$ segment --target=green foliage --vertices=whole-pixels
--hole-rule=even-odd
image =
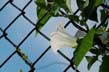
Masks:
[[[70,12],[71,13],[72,12],[71,5],[71,0],[55,0],[55,4],[56,2],[59,7],[64,9],[67,13]]]
[[[51,17],[64,17],[68,19],[69,19],[72,24],[73,25],[79,30],[81,30],[87,33],[86,36],[79,40],[78,41],[78,45],[74,52],[74,54],[73,61],[76,67],[77,68],[85,56],[86,58],[88,63],[87,67],[89,71],[90,69],[97,60],[98,62],[98,56],[103,56],[102,65],[101,63],[100,70],[98,71],[103,72],[109,72],[108,66],[109,64],[109,56],[107,56],[108,49],[109,47],[109,26],[108,20],[109,14],[109,7],[104,4],[107,4],[102,2],[106,0],[76,0],[77,5],[78,9],[76,13],[75,11],[74,14],[71,7],[71,0],[50,0],[50,2],[47,1],[49,0],[35,0],[35,2],[37,6],[37,12],[36,10],[38,21],[37,19],[36,28],[36,32],[37,34],[37,30],[41,30],[42,27],[49,21]],[[95,26],[94,27],[90,29],[89,25],[88,20],[90,20],[97,23],[91,25]],[[105,41],[101,40],[100,38],[106,31],[108,34],[107,34],[108,36],[104,35]],[[27,56],[23,53],[21,52],[23,59],[26,60],[27,58]],[[89,52],[93,54],[95,56],[86,56],[87,52]],[[101,8],[103,9],[100,9]],[[104,42],[106,43],[103,43]]]
[[[62,15],[58,13],[61,8],[62,8],[68,13],[72,13],[71,6],[71,0],[53,0],[55,1],[51,4],[48,2],[47,1],[47,5],[45,1],[46,0],[35,0],[35,2],[37,6],[37,12],[38,22],[36,26],[36,27],[39,31],[47,22],[52,16],[60,16]]]
[[[101,59],[103,59],[103,61],[100,67],[100,68],[99,72],[109,72],[109,56],[105,56]]]
[[[79,21],[79,16],[75,15],[69,15],[69,18],[78,23],[80,20]]]
[[[98,56],[86,56],[86,58],[88,62],[88,66],[87,67],[89,71],[91,67],[98,59]]]
[[[95,30],[96,29],[92,28],[83,39],[79,45],[78,46],[74,53],[74,60],[73,60],[77,68],[78,66],[82,60],[83,58],[86,54],[91,48],[93,44],[94,34],[95,34]]]
[[[77,2],[78,7],[81,11],[82,10],[89,5],[89,0],[84,1],[82,0],[76,0]]]
[[[78,5],[78,7],[79,7],[81,11],[82,9],[82,16],[85,17],[85,20],[90,19],[91,20],[98,21],[97,16],[97,9],[100,4],[102,4],[102,0],[86,0],[86,2],[82,0],[78,0],[77,0],[78,2],[77,1]],[[81,1],[83,2],[81,3],[80,1]]]
[[[47,10],[47,6],[45,0],[35,0],[35,2],[37,5],[37,13],[38,21],[39,21],[36,26],[39,31],[43,26],[44,26],[51,16],[49,12],[47,12],[46,8]]]
[[[91,53],[96,55],[100,55],[100,50],[96,48],[90,50]]]
[[[35,3],[39,6],[37,7],[43,8],[47,7],[46,6],[45,0],[35,0]]]
[[[51,16],[49,12],[47,14],[45,9],[41,9],[41,10],[39,10],[39,12],[38,12],[38,17],[40,18],[38,20],[40,20],[39,23],[36,26],[38,28],[39,31],[46,23],[50,19]],[[46,13],[46,16],[45,16],[45,13]],[[42,18],[44,16],[44,18]],[[41,19],[41,20],[40,19]]]

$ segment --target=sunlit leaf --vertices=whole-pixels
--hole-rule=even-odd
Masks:
[[[73,58],[74,63],[76,66],[77,68],[78,66],[82,60],[83,58],[86,54],[91,48],[93,44],[94,34],[95,34],[95,30],[96,29],[92,28],[83,39],[77,48],[74,53],[74,60]]]

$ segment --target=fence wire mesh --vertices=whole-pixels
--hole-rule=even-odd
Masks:
[[[42,53],[41,52],[39,56],[38,54],[36,58],[33,62],[31,59],[32,58],[26,58],[26,55],[24,55],[22,48],[24,45],[22,44],[24,44],[26,40],[31,39],[31,37],[30,37],[32,33],[33,33],[37,30],[37,31],[39,34],[41,36],[49,42],[50,40],[48,36],[42,32],[40,31],[38,31],[36,27],[39,22],[41,19],[36,22],[33,22],[31,18],[30,18],[26,15],[27,11],[26,10],[30,4],[34,2],[34,0],[27,0],[23,7],[22,8],[18,5],[15,4],[16,0],[9,0],[7,1],[8,0],[4,1],[4,4],[1,4],[0,9],[0,15],[2,15],[2,11],[5,11],[5,7],[6,9],[9,5],[13,8],[18,11],[17,15],[15,16],[11,19],[10,20],[7,24],[6,22],[6,25],[4,25],[6,27],[2,27],[1,24],[3,23],[1,20],[0,23],[1,23],[0,26],[0,41],[2,41],[2,39],[5,39],[5,41],[11,44],[15,49],[10,52],[7,56],[4,56],[5,53],[1,53],[0,57],[4,57],[4,61],[3,59],[0,63],[0,69],[2,69],[10,60],[11,62],[11,58],[15,57],[13,56],[17,54],[22,60],[23,61],[25,62],[25,65],[29,66],[30,70],[29,68],[29,72],[37,72],[37,67],[34,65],[37,65],[40,60],[44,57],[44,55],[48,53],[51,47],[52,46],[48,46]],[[32,27],[28,29],[31,30],[27,32],[29,33],[24,34],[26,35],[22,37],[21,40],[17,41],[13,40],[14,36],[12,39],[12,34],[13,36],[12,32],[9,31],[15,24],[16,26],[15,21],[16,23],[18,19],[22,19],[23,20],[25,19],[27,23],[27,24],[28,25],[24,25],[24,27],[23,26],[23,23],[20,24],[22,27],[23,28],[27,28],[25,27],[28,26],[30,24],[31,26]],[[71,58],[70,58],[63,53],[62,51],[58,50],[58,53],[69,62],[69,65],[63,69],[63,72],[66,72],[70,69],[75,70],[75,68],[71,61]],[[65,25],[65,29],[70,23],[70,21],[68,21]],[[4,42],[0,42],[0,45],[6,45],[2,43]],[[20,27],[18,27],[21,33],[22,33],[20,29]],[[13,28],[13,30],[17,29],[18,28]],[[5,46],[3,47],[7,47],[9,46]],[[26,47],[24,50],[27,49]],[[75,71],[79,72],[78,70]],[[8,51],[9,50],[5,51],[8,52]],[[6,16],[5,13],[4,15]],[[22,2],[21,0],[20,2]],[[6,20],[5,18],[4,22],[5,20]],[[18,36],[17,34],[16,36]],[[38,47],[37,45],[36,47]],[[75,13],[76,15],[76,12]],[[42,18],[43,20],[43,17]],[[25,32],[25,29],[24,30]]]

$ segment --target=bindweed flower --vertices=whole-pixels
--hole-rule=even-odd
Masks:
[[[57,27],[56,31],[51,33],[50,39],[52,39],[50,41],[51,47],[53,50],[55,52],[61,48],[66,47],[76,47],[77,45],[77,38],[75,37],[73,37],[65,31],[64,26],[61,24],[60,23]]]

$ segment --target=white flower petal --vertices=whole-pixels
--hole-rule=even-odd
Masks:
[[[61,24],[59,24],[56,29],[56,32],[59,32],[57,31],[61,32],[65,31],[64,26]]]
[[[50,36],[52,36],[50,38],[51,40],[50,41],[51,47],[53,50],[55,52],[61,48],[64,47],[76,47],[77,45],[77,41],[76,43],[77,39],[76,37],[72,37],[71,35],[66,32],[63,25],[58,25],[56,31],[57,32],[52,32]]]

